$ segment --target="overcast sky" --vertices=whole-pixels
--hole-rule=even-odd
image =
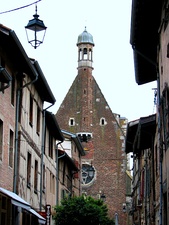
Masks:
[[[36,2],[32,0],[5,0],[1,6],[0,23],[14,30],[29,57],[34,58],[38,61],[56,99],[56,103],[50,110],[55,114],[73,82],[77,74],[77,68],[78,50],[76,45],[78,36],[84,31],[85,25],[88,31],[93,37],[95,45],[93,52],[93,74],[113,113],[119,113],[121,117],[125,117],[130,121],[155,113],[154,100],[154,91],[151,89],[156,88],[156,81],[145,85],[138,85],[135,81],[133,54],[132,48],[130,44],[131,0],[123,0],[119,1],[113,0],[87,0],[83,1],[79,0],[41,0],[37,5],[39,17],[47,27],[44,43],[35,50],[27,41],[25,27],[30,19],[32,19],[35,12],[35,5],[11,12],[2,14],[2,12],[18,8]]]

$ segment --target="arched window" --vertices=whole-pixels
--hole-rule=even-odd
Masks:
[[[89,49],[89,60],[92,61],[92,51],[93,50]]]
[[[79,49],[79,60],[82,60],[82,49]]]
[[[69,121],[69,126],[75,126],[75,119],[74,118],[70,118]]]
[[[84,48],[83,51],[83,59],[86,60],[87,60],[88,56],[87,55],[87,48]]]
[[[100,119],[100,125],[103,126],[107,124],[107,123],[104,117],[103,117],[101,118]]]

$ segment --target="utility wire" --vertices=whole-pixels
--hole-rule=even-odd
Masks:
[[[38,1],[32,3],[21,7],[10,10],[2,12],[0,12],[0,14],[3,14],[11,12],[25,8],[37,3],[41,1],[42,0],[38,0]]]

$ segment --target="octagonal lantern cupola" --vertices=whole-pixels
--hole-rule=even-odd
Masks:
[[[92,69],[93,55],[93,46],[94,48],[93,36],[89,33],[87,31],[85,26],[85,30],[78,36],[77,44],[78,48],[78,68],[85,67],[91,67]]]

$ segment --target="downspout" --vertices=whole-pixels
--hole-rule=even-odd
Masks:
[[[163,212],[162,214],[163,204],[163,177],[162,168],[163,152],[163,143],[161,135],[161,127],[162,129],[161,122],[161,115],[160,110],[161,106],[160,95],[160,81],[159,72],[157,72],[157,98],[158,114],[158,141],[159,157],[159,165],[160,181],[160,201],[159,218],[159,225],[162,225],[162,220]]]
[[[152,155],[151,159],[152,163],[152,169],[153,167],[152,172],[152,176],[153,190],[153,222],[155,219],[155,209],[154,205],[155,201],[155,170],[154,165],[155,167],[154,160],[154,141],[152,137]]]
[[[148,166],[147,157],[148,159],[147,155],[147,151],[145,151],[145,160],[144,158],[145,164],[145,168],[144,179],[146,184],[145,187],[145,199],[144,197],[145,201],[144,212],[145,217],[144,222],[145,225],[149,224],[149,217],[147,217],[147,213],[148,215],[147,211],[149,211],[148,204],[148,197],[149,195],[148,190],[149,192],[148,187],[148,177],[149,179],[148,174]]]
[[[55,104],[52,104],[46,108],[42,111],[43,118],[42,131],[42,140],[41,155],[41,168],[40,183],[40,212],[42,209],[42,202],[43,188],[42,189],[43,183],[43,163],[44,157],[45,141],[45,127],[46,123],[45,122],[45,118],[46,110],[53,106]]]
[[[27,83],[21,87],[20,86],[17,90],[16,103],[16,108],[15,125],[15,145],[14,162],[14,169],[13,190],[14,193],[17,193],[17,187],[18,171],[18,132],[19,116],[19,107],[21,91],[24,88],[32,84],[37,81],[38,77],[38,75],[36,72],[36,76],[34,80]]]
[[[56,206],[58,206],[58,202],[59,192],[59,159],[65,156],[65,153],[61,156],[59,158],[58,153],[58,144],[59,146],[62,142],[63,144],[63,141],[61,141],[57,143],[56,146]]]

